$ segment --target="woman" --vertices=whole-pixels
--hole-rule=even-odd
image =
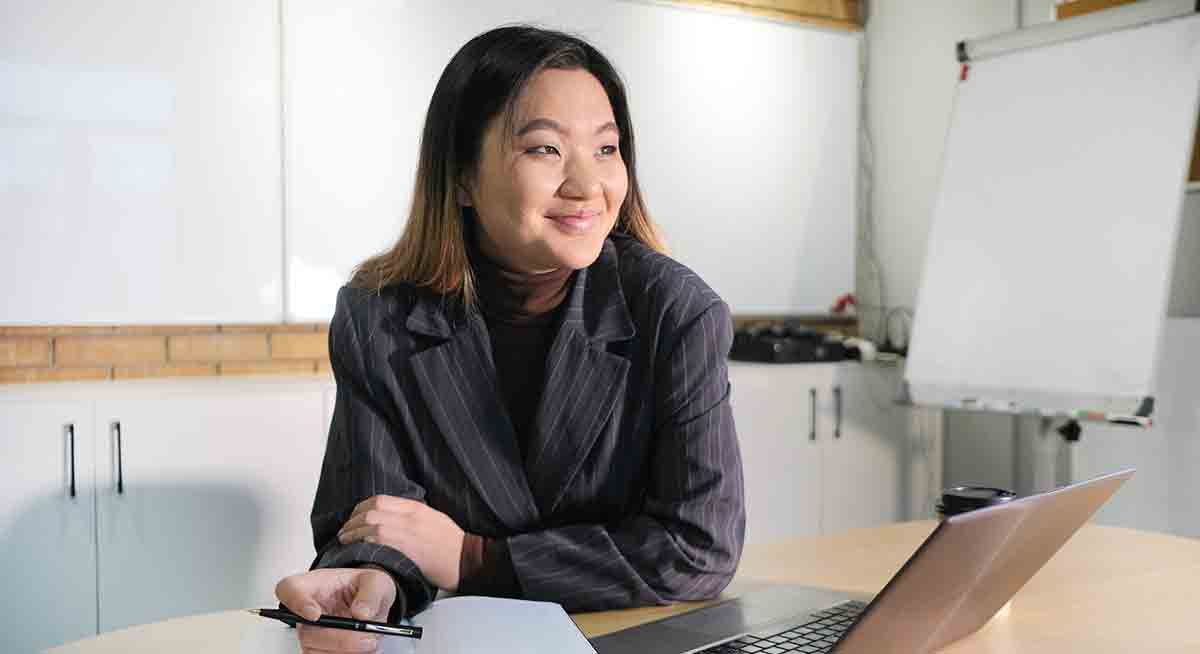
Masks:
[[[276,593],[285,605],[307,618],[324,613],[394,621],[423,609],[439,590],[560,602],[570,612],[711,598],[727,586],[740,558],[744,528],[742,468],[729,404],[725,359],[732,339],[728,307],[694,273],[666,257],[642,202],[635,170],[633,133],[623,85],[607,60],[594,47],[569,35],[528,27],[504,27],[476,36],[455,55],[440,78],[427,112],[411,216],[395,248],[358,266],[350,284],[340,290],[330,330],[330,352],[338,395],[312,518],[317,555],[312,571],[281,580]],[[345,651],[376,646],[359,633],[301,628],[302,646]]]

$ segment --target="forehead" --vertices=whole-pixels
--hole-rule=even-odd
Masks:
[[[547,69],[540,72],[531,80],[516,104],[516,117],[518,122],[535,118],[550,118],[562,123],[576,122],[585,123],[601,123],[613,120],[613,111],[607,94],[598,79],[586,70],[578,69]]]

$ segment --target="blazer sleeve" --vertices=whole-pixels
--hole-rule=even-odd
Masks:
[[[382,404],[371,392],[364,344],[371,340],[362,338],[355,320],[355,309],[367,312],[366,324],[375,324],[369,314],[373,303],[360,291],[341,288],[329,333],[329,354],[336,385],[336,400],[311,518],[316,556],[311,568],[358,567],[372,563],[384,568],[397,584],[397,599],[389,616],[391,621],[419,612],[436,596],[437,590],[406,555],[389,546],[359,542],[341,545],[336,533],[349,518],[358,503],[374,495],[383,494],[424,501],[426,491],[409,477],[399,445],[406,436],[396,420],[390,420]]]
[[[685,325],[670,354],[655,367],[655,442],[642,512],[615,524],[577,524],[508,537],[508,548],[525,598],[559,602],[569,611],[597,610],[712,598],[730,582],[742,553],[745,523],[743,473],[730,404],[726,359],[733,336],[728,306],[718,300]]]

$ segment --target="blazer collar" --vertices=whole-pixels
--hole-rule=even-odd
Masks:
[[[411,332],[433,337],[450,338],[465,322],[465,312],[459,302],[444,295],[437,294],[426,288],[417,288],[414,292],[414,300],[404,326]]]
[[[637,333],[622,289],[617,251],[612,238],[607,238],[595,263],[577,273],[572,289],[567,295],[562,328],[577,331],[590,342],[628,340]],[[450,338],[467,324],[469,316],[460,303],[425,289],[419,289],[406,321],[408,331],[439,338]]]

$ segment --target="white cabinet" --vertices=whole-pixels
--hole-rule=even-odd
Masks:
[[[898,369],[852,364],[838,365],[829,402],[825,402],[826,413],[832,408],[834,427],[823,449],[824,474],[822,524],[824,534],[832,534],[855,528],[876,526],[920,516],[908,516],[910,489],[908,482],[909,436],[908,428],[910,408],[895,403]]]
[[[0,652],[25,652],[96,634],[96,601],[93,458],[90,408],[86,403],[41,401],[20,403],[0,402],[0,506],[0,603]]]
[[[82,3],[74,0],[8,0],[0,3],[0,217],[0,324],[281,322],[282,318],[282,203],[279,12],[278,0],[114,0]]]
[[[833,386],[834,365],[780,365],[730,362],[731,403],[743,461],[747,515],[746,536],[748,543],[792,536],[809,536],[822,534],[821,524],[823,479],[822,446],[831,435],[818,404]]]
[[[782,537],[825,534],[909,519],[910,496],[909,409],[893,403],[899,371],[857,364],[765,364],[730,362],[731,399],[745,470],[748,542],[760,542]]]
[[[106,400],[97,403],[97,421],[100,428],[97,488],[99,539],[100,632],[177,616],[273,603],[273,588],[280,578],[306,569],[313,554],[309,517],[325,444],[322,391],[314,389],[242,393],[191,393]]]
[[[5,642],[2,651],[28,651],[123,627],[185,615],[274,603],[273,588],[280,578],[307,569],[313,555],[309,518],[327,433],[325,401],[330,383],[265,380],[111,383],[116,389],[77,390],[78,401],[52,403],[29,397],[38,391],[18,390],[0,397],[0,417],[7,455],[1,464],[0,535],[4,544],[0,578],[18,581],[23,593],[6,593],[1,638],[20,638],[21,642]],[[75,425],[76,498],[69,498],[67,426]],[[55,624],[37,624],[51,614]]]

